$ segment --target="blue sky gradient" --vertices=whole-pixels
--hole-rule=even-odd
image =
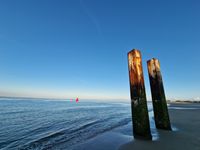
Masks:
[[[166,1],[154,0],[128,0],[124,1],[120,0],[27,0],[14,1],[8,0],[2,0],[0,3],[0,96],[7,96],[49,97],[58,98],[74,98],[76,97],[94,99],[129,99],[129,86],[127,60],[127,52],[134,48],[140,49],[142,53],[147,96],[150,98],[150,88],[147,73],[146,61],[153,57],[158,58],[160,61],[167,98],[177,98],[184,99],[200,97],[200,8],[200,1],[196,0],[170,0]]]

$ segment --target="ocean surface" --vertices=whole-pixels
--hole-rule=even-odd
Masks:
[[[56,149],[66,149],[68,150],[76,148],[76,146],[105,132],[120,128],[128,125],[128,128],[121,130],[122,133],[132,136],[131,115],[130,103],[99,102],[85,102],[80,101],[77,103],[74,101],[49,100],[29,99],[10,99],[0,98],[0,150],[13,150],[17,149],[24,150],[37,149],[35,150]],[[155,140],[157,135],[153,119],[152,105],[148,104],[150,119],[151,127],[151,131]]]

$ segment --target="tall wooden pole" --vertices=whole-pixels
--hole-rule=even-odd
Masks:
[[[156,127],[160,129],[171,130],[171,128],[169,116],[168,111],[167,104],[165,96],[163,84],[162,77],[160,69],[160,64],[158,60],[154,58],[148,61],[147,61],[149,77],[151,90],[153,104],[154,114],[155,121]]]
[[[143,73],[142,65],[141,54],[139,50],[134,49],[128,53],[128,62],[129,74],[130,88],[131,104],[132,112],[133,132],[135,138],[150,139],[152,139],[149,122],[149,118],[147,105],[145,89]]]

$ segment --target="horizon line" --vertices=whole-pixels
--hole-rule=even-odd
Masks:
[[[30,97],[26,96],[28,97],[24,96],[8,96],[0,95],[0,98],[8,98],[21,99],[19,98],[24,99],[42,99],[47,100],[45,99],[56,100],[67,100],[76,99],[74,98],[57,98],[53,97],[55,98],[49,97]],[[114,101],[118,101],[131,100],[129,99],[119,99],[121,98],[115,99],[116,98],[110,99],[108,99],[104,98],[106,99],[100,98],[84,98],[80,100],[97,100],[97,101],[101,100],[105,101],[103,100]],[[165,100],[168,101],[200,101],[200,99],[196,99],[192,98],[184,99],[176,98],[178,99],[174,98],[170,98],[170,99]],[[151,99],[149,100],[149,99],[146,101],[150,102],[148,101],[153,101]],[[78,98],[80,99],[79,96]]]

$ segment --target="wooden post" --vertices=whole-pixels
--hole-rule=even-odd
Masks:
[[[142,65],[141,54],[139,50],[134,49],[128,53],[128,64],[129,72],[130,90],[131,102],[132,114],[133,130],[133,134],[135,138],[149,139],[151,140],[152,139],[149,122],[149,118],[147,104],[145,89],[143,73]]]
[[[167,104],[165,96],[163,84],[162,77],[160,69],[160,64],[158,60],[154,58],[148,61],[147,61],[149,77],[151,90],[153,104],[154,114],[155,121],[156,127],[160,129],[171,130],[171,128],[169,116],[168,111]]]

